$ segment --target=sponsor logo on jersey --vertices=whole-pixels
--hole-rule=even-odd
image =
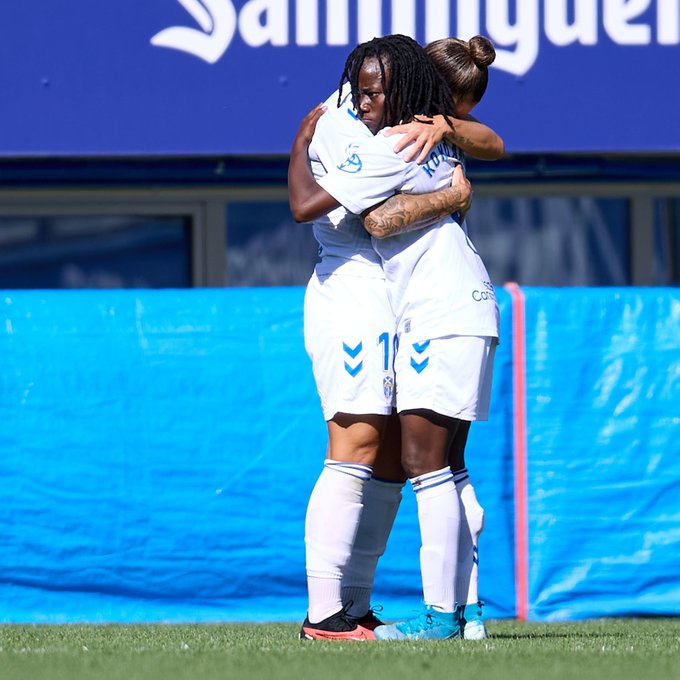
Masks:
[[[483,281],[482,284],[484,289],[482,290],[477,289],[472,291],[472,297],[474,301],[485,301],[490,300],[495,302],[496,298],[494,289],[493,284],[489,281]]]
[[[339,170],[352,174],[359,173],[362,169],[362,163],[361,159],[357,153],[352,152],[341,164],[337,166]]]

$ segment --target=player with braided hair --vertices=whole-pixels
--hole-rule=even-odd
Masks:
[[[360,45],[351,52],[346,61],[339,85],[340,93],[345,83],[358,83],[360,70],[367,60],[375,60],[380,70],[380,78],[384,88],[384,123],[381,127],[412,121],[419,115],[455,114],[452,94],[446,81],[436,69],[425,51],[411,37],[396,34],[386,38],[376,38]],[[358,91],[352,88],[352,100],[355,110],[359,110]],[[389,63],[389,79],[386,73],[386,67]],[[338,104],[340,104],[342,95],[339,93]]]
[[[330,193],[315,198],[307,181],[307,149],[320,109],[306,118],[293,146],[289,175],[292,215],[302,220],[316,218],[314,230],[321,247],[321,260],[308,287],[305,303],[305,337],[329,430],[328,460],[309,501],[306,524],[307,566],[310,607],[300,637],[332,639],[371,639],[371,622],[361,618],[362,626],[348,617],[338,591],[352,551],[365,493],[371,485],[381,494],[400,497],[401,484],[384,483],[370,476],[387,418],[392,409],[393,380],[390,354],[395,320],[389,306],[383,273],[373,249],[366,249],[362,228],[353,214],[341,208]],[[351,88],[341,93],[341,106],[319,120],[320,129],[334,127],[348,143],[348,153],[338,157],[336,136],[333,147],[322,135],[314,135],[315,142],[309,150],[315,176],[338,171],[351,175],[361,173],[363,158],[371,158],[367,143],[382,126],[412,119],[418,112],[449,117],[454,113],[453,99],[426,59],[423,63],[424,79],[412,68],[422,58],[422,48],[409,38],[389,36],[359,47],[348,59],[341,83],[349,82]],[[446,464],[449,439],[460,424],[444,417],[446,434],[440,442],[419,441],[418,432],[428,420],[415,413],[404,428],[407,446],[424,446],[421,463],[407,458],[405,468],[415,487],[424,485],[422,496],[425,507],[442,494],[430,490],[451,481],[445,491],[448,501],[445,523],[423,537],[423,550],[429,550],[428,573],[441,573],[436,584],[424,582],[426,601],[429,605],[427,637],[450,637],[459,631],[453,612],[453,571],[456,565],[450,554],[437,556],[439,541],[452,546],[450,531],[456,533],[458,504],[452,480],[440,480],[441,464]],[[403,199],[424,200],[418,209],[406,209],[413,216],[437,219],[451,211],[469,208],[469,186],[456,163],[453,186],[428,197],[403,195]],[[449,183],[452,161],[441,162],[455,151],[447,145],[433,161],[449,168],[440,172],[433,167],[421,167],[421,175],[414,163],[393,189],[409,186],[415,192]],[[380,135],[374,158],[393,156],[404,165]],[[399,504],[389,501],[393,508],[382,521],[385,539]],[[431,597],[433,588],[441,592],[443,579],[448,594]],[[489,129],[479,125],[480,138],[489,137]],[[402,88],[389,88],[393,75]],[[324,218],[329,206],[337,208]],[[344,373],[332,367],[344,365]]]

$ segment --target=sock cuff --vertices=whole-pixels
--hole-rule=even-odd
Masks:
[[[327,460],[324,463],[325,469],[340,473],[345,474],[364,481],[368,481],[372,475],[372,466],[354,463],[348,463],[339,461]]]
[[[463,468],[453,472],[454,482],[457,484],[469,478],[469,473],[467,468]]]
[[[449,483],[454,485],[453,476],[449,467],[447,467],[440,470],[430,472],[410,479],[414,492],[417,494],[430,489]]]

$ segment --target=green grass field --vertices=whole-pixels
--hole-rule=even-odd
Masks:
[[[8,625],[0,626],[0,679],[5,680],[76,680],[83,678],[134,680],[138,678],[214,680],[259,678],[281,680],[340,678],[408,680],[426,678],[492,680],[549,680],[555,678],[600,678],[615,680],[680,679],[680,619],[614,619],[578,623],[540,624],[509,621],[491,622],[489,627],[493,637],[485,641],[346,643],[304,642],[297,639],[297,624],[135,625]]]

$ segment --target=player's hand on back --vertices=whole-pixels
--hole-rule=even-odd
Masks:
[[[451,133],[451,128],[444,116],[438,115],[433,118],[419,116],[412,122],[395,126],[385,131],[385,136],[400,133],[405,136],[395,144],[394,151],[399,152],[411,145],[404,157],[405,161],[409,162],[415,159],[420,164],[424,163],[432,149],[443,140],[446,135]]]
[[[328,107],[322,103],[317,105],[303,118],[295,138],[295,143],[301,143],[308,146],[311,141],[318,121]]]
[[[472,185],[465,175],[463,168],[461,164],[456,164],[453,174],[451,186],[459,189],[461,202],[461,206],[458,211],[461,218],[461,224],[465,219],[465,217],[471,206],[473,194]]]

